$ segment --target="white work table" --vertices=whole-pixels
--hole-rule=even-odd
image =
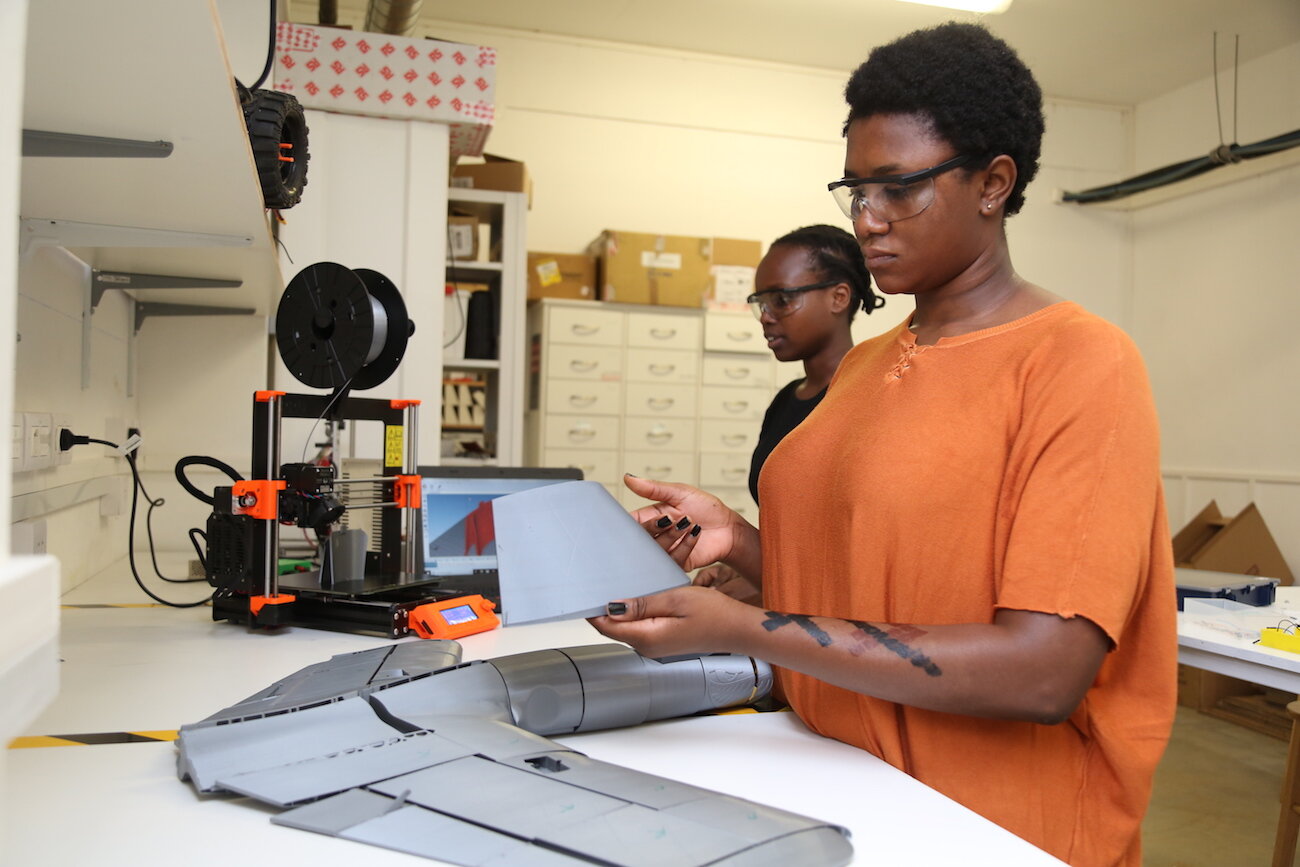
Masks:
[[[1289,612],[1300,612],[1300,586],[1277,588],[1274,604],[1270,606],[1246,609],[1241,623],[1234,623],[1231,616],[1211,616],[1190,610],[1178,613],[1178,658],[1180,663],[1300,695],[1300,655],[1255,643],[1260,625],[1275,626],[1288,617]]]
[[[592,757],[764,803],[850,828],[857,864],[1051,865],[1061,862],[861,750],[812,734],[792,713],[734,714],[665,721],[631,728],[553,738]],[[231,796],[201,796],[175,776],[175,745],[167,742],[10,749],[7,754],[5,864],[229,865],[248,860],[327,865],[420,865],[434,861],[270,824],[271,810]],[[212,620],[209,608],[63,608],[60,694],[26,734],[37,735],[167,731],[195,722],[302,667],[338,654],[391,643],[386,639],[293,628],[266,635]],[[461,639],[465,660],[608,641],[583,621],[499,629]],[[143,594],[115,567],[65,595],[64,604],[141,603]],[[166,586],[163,594],[178,600],[201,597],[206,585]]]

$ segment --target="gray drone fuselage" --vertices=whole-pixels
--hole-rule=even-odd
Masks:
[[[286,810],[271,821],[460,864],[845,864],[853,857],[845,828],[594,760],[543,737],[632,725],[749,703],[770,692],[772,675],[765,662],[726,654],[653,660],[619,644],[605,644],[539,651],[462,664],[456,642],[427,640],[341,655],[299,671],[244,700],[180,731],[178,772],[201,792],[228,790]]]

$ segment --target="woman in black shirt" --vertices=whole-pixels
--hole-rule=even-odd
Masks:
[[[767,409],[751,463],[748,487],[758,503],[758,479],[764,461],[779,441],[792,430],[817,406],[842,358],[854,344],[849,325],[859,307],[869,314],[883,304],[884,299],[874,294],[858,243],[848,231],[828,225],[814,225],[792,231],[774,242],[756,270],[755,291],[747,300],[762,325],[767,344],[779,362],[802,361],[805,375],[781,388]]]
[[[850,324],[859,307],[869,314],[885,302],[871,290],[871,280],[855,237],[845,230],[827,225],[814,225],[795,230],[775,241],[759,264],[755,277],[755,291],[747,300],[762,325],[768,347],[779,361],[803,361],[804,378],[791,381],[777,393],[766,412],[751,462],[748,488],[758,503],[758,480],[763,465],[773,448],[811,413],[821,400],[838,365],[853,344]],[[759,603],[757,588],[729,567],[719,563],[700,570],[692,581],[697,585],[714,586],[735,597]]]

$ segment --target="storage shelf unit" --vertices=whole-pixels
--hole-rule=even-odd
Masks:
[[[262,316],[272,309],[283,284],[223,40],[211,7],[205,3],[108,4],[83,0],[31,3],[29,8],[23,124],[25,129],[173,143],[173,152],[165,158],[25,157],[22,162],[21,243],[27,251],[38,245],[63,245],[94,269],[242,281],[240,288],[155,290],[137,296],[143,301],[250,308]]]
[[[646,504],[621,482],[624,473],[697,485],[715,494],[751,521],[757,522],[757,509],[747,489],[750,458],[764,414],[778,383],[786,381],[763,341],[760,324],[747,312],[720,312],[683,308],[544,299],[528,308],[530,371],[526,420],[529,465],[581,468],[586,478],[600,482],[629,509]]]
[[[443,364],[445,380],[457,371],[472,372],[483,384],[483,426],[448,423],[446,412],[443,416],[443,445],[439,463],[454,464],[520,466],[523,462],[524,370],[524,326],[526,291],[526,225],[527,203],[525,194],[476,189],[452,188],[448,190],[448,207],[458,213],[472,215],[489,228],[488,253],[495,253],[497,258],[483,261],[449,260],[446,269],[446,282],[485,284],[497,303],[489,328],[495,337],[497,358],[462,358],[459,351],[465,342],[451,340],[464,312],[450,313],[444,317],[444,344],[454,344],[444,349]],[[486,455],[465,454],[462,434],[478,434]]]

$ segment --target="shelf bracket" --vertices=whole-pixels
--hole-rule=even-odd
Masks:
[[[204,305],[189,305],[160,302],[143,302],[137,301],[135,305],[134,333],[138,334],[145,319],[150,317],[167,316],[245,315],[251,315],[256,313],[255,309]]]
[[[129,398],[135,395],[136,351],[136,341],[145,319],[152,317],[167,316],[249,315],[255,314],[256,310],[252,308],[225,307],[210,305],[190,305],[161,302],[143,302],[136,300],[134,304],[134,325],[133,330],[127,341],[128,352],[126,393]]]
[[[24,129],[22,140],[22,157],[120,158],[165,158],[171,155],[174,146],[168,141],[147,141]]]
[[[91,271],[90,294],[90,310],[96,309],[106,291],[112,289],[174,289],[207,288],[237,288],[243,285],[243,280],[217,279],[133,273],[127,272],[95,270]],[[140,327],[137,320],[136,331]]]

